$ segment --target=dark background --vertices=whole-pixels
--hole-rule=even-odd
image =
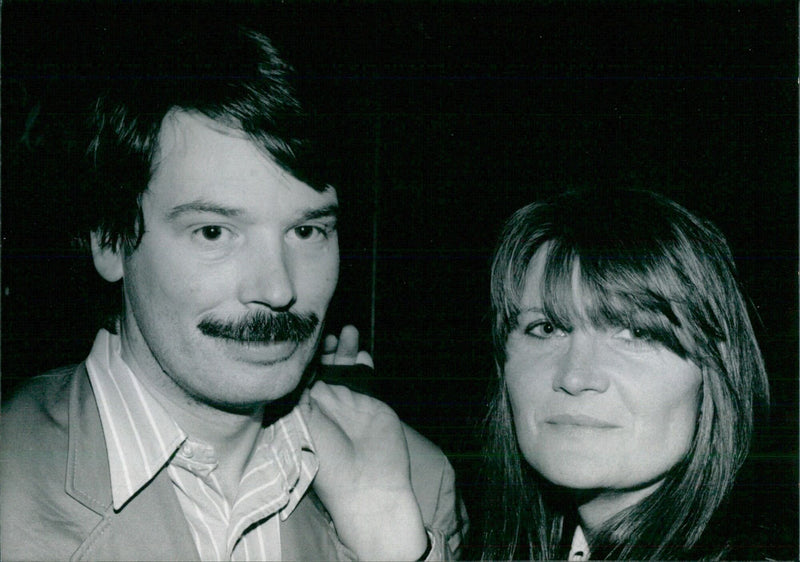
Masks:
[[[2,386],[5,393],[27,376],[86,357],[98,325],[98,295],[106,291],[86,255],[71,245],[76,183],[80,181],[81,123],[99,74],[104,46],[117,27],[140,29],[142,42],[165,19],[189,25],[197,18],[212,18],[222,26],[242,22],[266,31],[298,72],[301,97],[322,123],[331,153],[341,162],[339,188],[344,210],[341,282],[329,319],[331,330],[355,322],[377,363],[376,391],[409,422],[442,446],[462,474],[471,474],[477,446],[474,428],[482,414],[492,367],[489,357],[488,270],[490,255],[502,221],[520,205],[568,187],[626,185],[661,191],[717,223],[730,239],[745,290],[753,301],[756,327],[771,377],[773,400],[772,426],[759,437],[756,454],[776,461],[775,486],[786,486],[786,516],[797,524],[797,249],[798,231],[797,9],[794,2],[711,2],[706,4],[554,2],[490,3],[463,2],[283,3],[80,3],[4,2],[2,8]]]

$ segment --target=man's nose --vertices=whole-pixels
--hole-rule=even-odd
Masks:
[[[609,379],[597,351],[597,342],[595,337],[575,329],[569,336],[569,345],[560,359],[553,381],[553,390],[562,391],[572,395],[577,395],[585,391],[604,392],[609,388]]]
[[[296,295],[291,261],[291,257],[282,241],[272,240],[260,244],[244,261],[243,267],[246,273],[242,282],[240,298],[245,304],[252,303],[265,305],[272,309],[277,311],[289,309],[296,300]]]

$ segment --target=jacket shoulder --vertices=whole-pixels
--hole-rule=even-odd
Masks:
[[[403,423],[403,428],[408,448],[411,466],[412,478],[419,487],[440,486],[444,471],[452,470],[446,456],[439,447],[407,424]]]
[[[408,425],[403,424],[410,460],[411,483],[427,529],[441,536],[447,543],[450,552],[455,554],[459,552],[460,545],[468,527],[468,517],[463,503],[457,491],[455,473],[448,459],[439,447]]]
[[[63,558],[76,547],[61,549],[63,545],[78,544],[83,525],[87,524],[78,513],[67,508],[74,502],[68,499],[65,491],[69,444],[69,409],[72,381],[82,370],[70,365],[33,378],[18,389],[8,401],[4,401],[0,431],[0,514],[0,554],[3,559],[23,560],[30,559]],[[100,518],[93,517],[94,524]]]
[[[10,440],[14,442],[35,440],[40,432],[67,431],[70,385],[80,366],[70,365],[33,377],[14,392],[8,400],[4,400],[2,406],[2,422],[3,442]]]

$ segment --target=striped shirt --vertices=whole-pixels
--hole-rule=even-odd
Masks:
[[[121,357],[121,342],[119,336],[100,330],[86,364],[98,405],[108,453],[114,509],[119,510],[166,465],[201,560],[279,560],[281,556],[279,523],[288,517],[309,487],[317,471],[318,463],[310,435],[298,408],[263,430],[241,478],[236,499],[231,505],[225,498],[215,471],[217,459],[212,447],[187,435],[140,382]]]

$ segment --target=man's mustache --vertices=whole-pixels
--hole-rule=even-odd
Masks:
[[[311,338],[320,322],[319,318],[314,312],[301,314],[291,312],[269,313],[263,311],[258,311],[236,320],[224,320],[213,318],[203,319],[198,326],[199,330],[206,336],[233,340],[245,343],[264,343],[289,342],[301,343]]]

